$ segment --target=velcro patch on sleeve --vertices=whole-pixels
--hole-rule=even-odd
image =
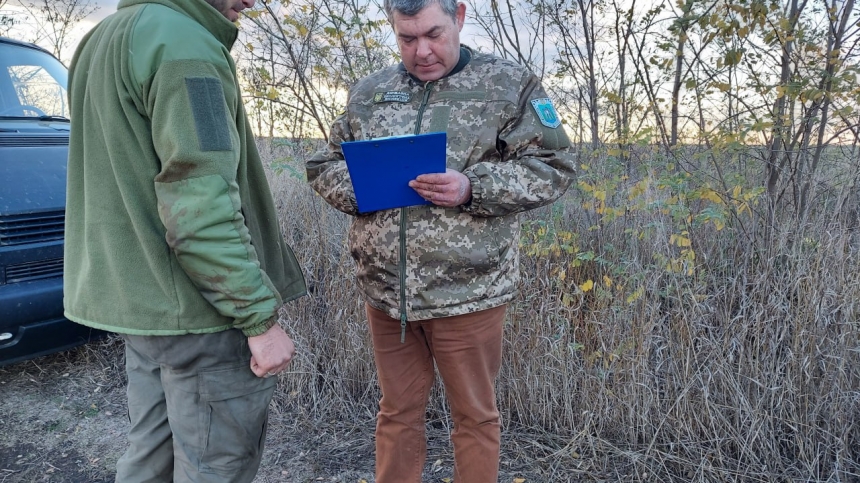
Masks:
[[[530,101],[541,124],[552,129],[558,128],[561,124],[561,119],[549,98],[538,98]]]
[[[185,79],[191,108],[201,151],[228,151],[232,149],[232,144],[222,85],[219,79],[210,77],[190,77]]]

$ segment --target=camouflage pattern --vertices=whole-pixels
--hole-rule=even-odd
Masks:
[[[519,278],[518,241],[520,229],[518,213],[551,203],[564,193],[573,179],[575,163],[563,127],[552,129],[542,124],[530,101],[547,97],[538,79],[526,69],[510,61],[466,50],[462,55],[471,55],[471,61],[460,71],[437,81],[424,83],[408,75],[402,64],[383,69],[358,82],[350,92],[346,111],[334,122],[327,147],[313,156],[307,163],[308,179],[314,189],[336,209],[355,216],[348,237],[349,249],[357,264],[358,286],[370,304],[397,319],[418,320],[459,315],[503,305],[515,296]],[[465,173],[472,183],[472,200],[461,207],[418,206],[359,215],[340,142],[389,136],[442,131],[447,131],[447,167]]]

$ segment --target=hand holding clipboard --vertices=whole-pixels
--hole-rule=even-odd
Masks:
[[[353,186],[360,213],[410,206],[431,204],[407,184],[421,174],[434,173],[444,173],[446,169],[446,132],[390,137],[359,141],[343,142],[341,146]]]

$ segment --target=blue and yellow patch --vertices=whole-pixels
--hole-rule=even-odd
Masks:
[[[538,98],[530,101],[535,110],[537,116],[541,123],[545,126],[553,129],[558,128],[561,124],[561,119],[549,98]]]

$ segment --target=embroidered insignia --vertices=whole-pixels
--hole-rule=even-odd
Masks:
[[[550,99],[548,98],[540,98],[538,99],[532,99],[531,103],[535,110],[538,118],[544,126],[555,129],[561,125],[561,120]]]
[[[376,103],[393,102],[406,103],[410,102],[412,97],[411,93],[407,92],[397,91],[388,91],[384,92],[376,92],[373,98],[373,102]]]

